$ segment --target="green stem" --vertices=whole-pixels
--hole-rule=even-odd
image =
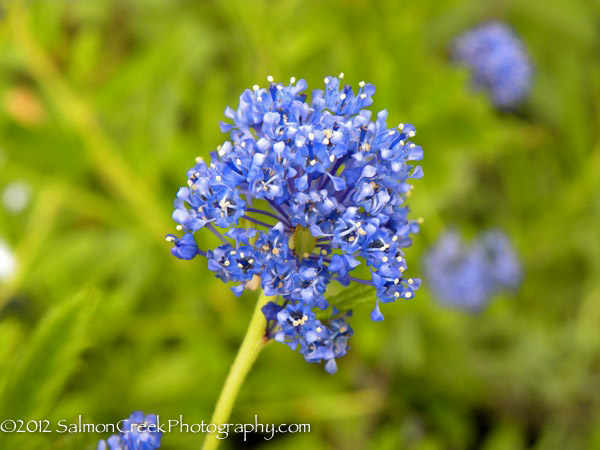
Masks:
[[[248,328],[245,336],[234,361],[231,367],[226,380],[219,397],[210,423],[218,425],[227,423],[236,398],[246,377],[258,355],[267,342],[265,336],[266,326],[266,322],[261,309],[270,299],[262,292],[261,292]],[[218,447],[220,440],[216,438],[217,433],[209,433],[205,438],[202,449],[205,450],[213,450]]]

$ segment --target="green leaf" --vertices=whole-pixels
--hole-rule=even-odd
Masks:
[[[98,293],[85,290],[70,299],[56,306],[40,321],[22,352],[10,371],[4,384],[3,394],[0,400],[0,417],[26,420],[44,417],[52,407],[75,369],[81,355],[87,344],[87,333],[92,315],[97,303]]]
[[[373,286],[358,286],[353,285],[343,289],[343,290],[338,293],[327,298],[330,304],[330,308],[335,307],[341,311],[347,311],[353,309],[362,304],[369,302],[374,302],[376,297],[376,292]],[[331,310],[329,309],[317,315],[321,318],[331,316]]]

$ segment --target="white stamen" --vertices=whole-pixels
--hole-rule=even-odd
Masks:
[[[221,180],[222,182],[222,177],[220,176],[216,176],[216,180],[220,182]]]
[[[274,79],[273,78],[270,74],[267,78],[267,81],[271,82],[269,83],[273,82]]]
[[[324,138],[322,142],[324,145],[329,145],[329,140],[328,138]]]
[[[342,100],[345,100],[346,98],[346,94],[342,93],[340,96],[341,101]]]
[[[295,77],[291,77],[290,79],[290,83],[293,84],[296,82],[296,78]]]
[[[402,123],[401,122],[398,126],[398,128],[402,131],[404,127],[404,124]]]
[[[327,76],[324,80],[324,83],[327,84],[329,83],[329,79]]]
[[[361,88],[365,86],[365,81],[361,81],[360,80],[359,85]]]
[[[259,87],[256,83],[254,86],[253,84],[253,90],[256,91],[260,88]]]
[[[360,97],[361,99],[365,99],[366,97],[366,93],[365,95],[364,93],[360,95]]]
[[[407,298],[407,299],[411,297],[411,293],[410,292],[406,292],[405,294],[405,298]]]
[[[176,228],[176,230],[181,231],[183,229],[182,225],[177,225]]]
[[[308,134],[309,141],[310,139],[311,141],[314,140],[314,136],[315,137],[313,133],[312,132]]]
[[[330,155],[329,160],[331,161],[329,162],[334,162],[335,158],[335,157],[334,155]]]
[[[340,79],[343,79],[344,78],[344,74],[342,71],[339,76]]]

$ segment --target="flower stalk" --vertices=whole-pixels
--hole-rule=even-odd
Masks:
[[[261,309],[268,302],[269,298],[265,293],[261,291],[249,325],[244,338],[233,363],[230,369],[214,410],[212,418],[210,423],[214,424],[218,426],[227,422],[238,394],[245,379],[261,350],[268,342],[266,335],[266,321]],[[211,433],[207,435],[202,448],[204,450],[213,450],[217,448],[220,442],[215,433]]]

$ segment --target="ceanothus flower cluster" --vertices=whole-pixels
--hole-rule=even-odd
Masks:
[[[424,260],[426,278],[438,301],[443,304],[475,312],[480,311],[489,301],[494,294],[505,289],[516,289],[520,284],[522,277],[522,270],[516,253],[507,236],[499,230],[493,230],[481,234],[467,246],[456,232],[450,231],[441,236],[438,241],[430,250]]]
[[[97,450],[152,450],[160,448],[162,435],[157,426],[157,416],[153,414],[146,415],[141,411],[136,411],[131,414],[129,418],[118,423],[119,434],[113,435],[106,440],[99,440]]]
[[[518,105],[529,93],[532,83],[533,68],[527,51],[522,41],[508,25],[493,20],[465,32],[454,40],[452,52],[454,60],[460,64],[465,66],[471,71],[471,82],[474,88],[486,91],[490,97],[495,106],[501,109],[509,109]]]
[[[356,93],[351,86],[341,84],[342,74],[338,77],[325,77],[325,90],[314,90],[310,102],[304,92],[308,86],[304,80],[291,79],[289,84],[275,83],[270,76],[267,88],[254,87],[242,92],[237,109],[227,108],[224,113],[230,122],[221,124],[221,129],[230,136],[213,154],[208,164],[198,157],[196,165],[189,170],[187,186],[178,190],[173,217],[184,236],[170,235],[166,238],[174,243],[173,254],[180,259],[191,259],[198,255],[208,259],[208,267],[222,282],[234,282],[233,292],[239,296],[249,282],[259,279],[265,294],[277,298],[262,309],[269,325],[269,336],[300,351],[308,362],[325,362],[325,369],[332,374],[337,370],[335,359],[345,354],[352,331],[341,312],[334,310],[328,322],[317,319],[317,312],[329,309],[325,294],[329,284],[334,281],[345,286],[354,281],[373,286],[377,295],[372,320],[384,320],[378,304],[412,298],[421,281],[403,277],[406,266],[403,249],[411,245],[410,235],[419,231],[419,221],[409,220],[405,200],[412,188],[408,180],[422,177],[422,169],[408,162],[423,158],[423,150],[409,140],[415,136],[415,128],[407,123],[388,129],[387,111],[382,110],[375,117],[365,108],[373,103],[374,86],[362,81]],[[211,250],[199,250],[195,235],[202,228],[214,233],[223,244]],[[351,273],[360,265],[369,269],[370,279],[357,278]]]

